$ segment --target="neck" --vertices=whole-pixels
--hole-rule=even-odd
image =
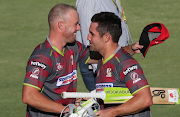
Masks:
[[[53,46],[54,46],[62,52],[64,47],[66,44],[63,40],[63,38],[61,36],[57,35],[57,32],[56,34],[52,32],[49,33],[49,38]]]
[[[99,53],[102,55],[103,60],[106,60],[108,58],[114,53],[118,46],[118,43],[113,43],[113,44],[105,46],[104,49],[101,50],[104,50]]]

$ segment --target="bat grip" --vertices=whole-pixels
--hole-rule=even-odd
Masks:
[[[62,92],[62,98],[66,99],[67,98],[100,98],[104,100],[106,96],[105,92],[92,93],[80,92]]]

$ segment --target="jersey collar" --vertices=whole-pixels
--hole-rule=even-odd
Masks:
[[[112,58],[114,57],[114,56],[117,52],[117,51],[121,49],[121,46],[118,46],[114,53],[105,60],[104,61],[102,57],[102,63],[104,64]]]
[[[53,45],[50,40],[49,37],[49,35],[47,35],[47,40],[53,49],[61,55],[64,56],[65,48],[63,48],[63,52],[62,52],[54,46]]]

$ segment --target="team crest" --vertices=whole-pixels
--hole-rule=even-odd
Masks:
[[[111,71],[112,69],[111,68],[107,68],[107,73],[106,77],[112,77]]]
[[[59,63],[57,63],[56,66],[56,71],[58,71],[62,69],[64,67]]]
[[[132,72],[130,76],[133,81],[133,85],[134,84],[142,79],[140,78],[139,78],[138,74],[135,72],[133,72],[133,74]]]

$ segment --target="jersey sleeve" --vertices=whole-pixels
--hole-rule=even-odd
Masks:
[[[46,56],[41,54],[37,54],[39,55],[35,55],[31,56],[27,63],[26,72],[24,83],[24,85],[28,85],[36,88],[40,90],[43,88],[44,83],[46,80],[46,79],[50,73],[52,69],[52,60]]]
[[[122,62],[122,64],[123,67],[122,70],[123,68],[122,72],[120,74],[121,80],[126,83],[127,88],[129,89],[132,95],[139,91],[140,90],[146,87],[149,87],[149,85],[145,76],[144,75],[143,71],[141,67],[135,59],[128,59]]]

